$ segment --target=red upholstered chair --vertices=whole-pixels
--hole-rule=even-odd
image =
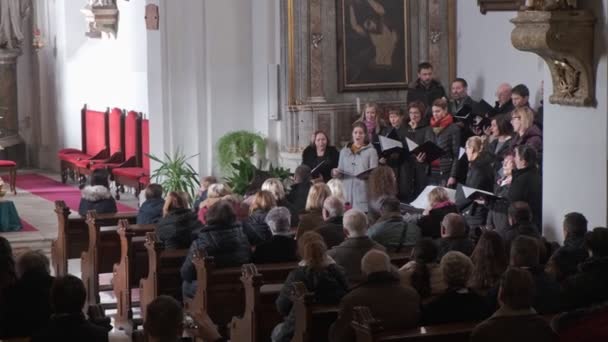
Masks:
[[[138,155],[136,166],[131,166],[119,167],[112,169],[112,175],[116,184],[116,198],[120,200],[120,192],[124,192],[124,186],[126,186],[134,188],[136,197],[138,197],[140,192],[150,183],[150,159],[148,155],[150,152],[150,144],[149,123],[149,119],[141,119],[141,139],[138,140]]]
[[[9,174],[9,181],[10,191],[12,191],[16,196],[16,174],[17,166],[16,162],[9,160],[0,160],[0,170],[2,171],[7,170]]]
[[[77,161],[75,164],[77,168],[77,174],[80,175],[80,182],[83,183],[87,179],[82,175],[90,175],[94,169],[110,169],[118,166],[125,160],[125,156],[123,152],[125,149],[125,123],[124,111],[118,108],[114,108],[110,112],[108,119],[109,125],[109,132],[108,136],[109,140],[109,157],[102,159],[88,159]],[[135,139],[134,135],[131,139]]]
[[[63,149],[58,152],[58,156],[61,166],[61,174],[62,182],[65,183],[69,175],[73,180],[75,174],[78,170],[77,162],[85,160],[100,159],[109,158],[108,139],[108,116],[109,109],[103,112],[88,110],[85,104],[81,112],[81,123],[82,149],[68,148]]]

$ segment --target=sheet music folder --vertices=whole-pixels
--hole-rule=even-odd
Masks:
[[[440,147],[434,143],[430,141],[428,141],[421,145],[416,144],[415,142],[408,138],[406,141],[411,154],[412,153],[415,156],[421,153],[426,153],[426,162],[431,162],[439,158],[445,154],[445,151]]]

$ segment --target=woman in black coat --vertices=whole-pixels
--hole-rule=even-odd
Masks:
[[[416,101],[409,104],[408,109],[409,120],[407,130],[406,137],[414,142],[418,145],[421,145],[428,141],[433,139],[432,131],[429,125],[422,119],[426,109],[425,105],[421,101]],[[428,183],[429,164],[421,160],[417,160],[416,156],[410,154],[409,158],[414,166],[413,189],[412,197],[415,198],[424,190]]]
[[[243,227],[251,245],[256,246],[272,238],[272,233],[266,221],[266,217],[269,211],[276,206],[276,202],[272,193],[268,191],[261,190],[256,193],[253,201],[250,207],[250,216],[243,223]]]
[[[465,146],[465,149],[469,163],[465,185],[468,187],[489,192],[493,192],[494,174],[494,170],[492,165],[493,159],[490,154],[482,150],[482,142],[481,138],[477,136],[473,136],[468,139]],[[472,232],[476,230],[480,225],[485,225],[488,211],[486,206],[475,198],[465,198],[463,196],[457,200],[458,207]]]
[[[106,170],[102,169],[98,169],[93,172],[90,178],[90,185],[84,187],[81,191],[81,198],[78,212],[81,216],[85,216],[89,210],[94,210],[98,213],[116,213],[117,211],[116,203],[109,188],[108,174]]]
[[[328,182],[331,177],[331,170],[338,167],[339,154],[338,150],[333,146],[330,145],[329,139],[326,133],[322,131],[316,131],[314,134],[312,143],[307,147],[305,149],[302,154],[302,164],[309,166],[311,170],[314,170],[311,175],[314,180],[321,177],[324,182]]]
[[[490,129],[491,133],[491,141],[485,149],[489,153],[493,154],[494,158],[494,170],[499,171],[502,167],[502,161],[504,160],[505,156],[509,154],[511,149],[511,141],[513,134],[513,127],[511,124],[509,115],[499,115],[491,119],[491,125]]]
[[[439,159],[431,163],[431,182],[436,185],[440,185],[450,187],[455,187],[457,183],[459,153],[460,151],[460,129],[454,122],[453,116],[447,112],[448,103],[446,99],[439,99],[434,101],[432,108],[433,116],[431,119],[431,128],[433,132],[434,142],[437,145],[445,152]]]
[[[196,214],[189,208],[186,200],[176,192],[170,192],[167,196],[163,210],[163,218],[159,220],[156,230],[158,238],[164,243],[166,249],[184,249],[189,247],[194,237],[203,226],[198,219]]]
[[[513,171],[513,177],[511,186],[508,194],[508,198],[511,203],[519,201],[528,203],[532,212],[533,218],[533,222],[538,228],[542,227],[542,181],[540,172],[537,166],[537,153],[533,147],[526,145],[520,145],[515,150],[515,162],[517,169]]]

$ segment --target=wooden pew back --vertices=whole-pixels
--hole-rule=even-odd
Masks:
[[[145,247],[147,251],[148,259],[148,267],[147,276],[140,281],[140,303],[142,318],[145,322],[145,316],[147,305],[160,295],[168,295],[173,297],[180,301],[182,300],[181,282],[180,269],[185,260],[189,249],[166,250],[163,243],[159,240],[155,232],[148,232],[146,235]]]
[[[339,309],[339,305],[326,305],[314,303],[314,294],[309,291],[303,283],[299,282],[293,282],[294,289],[292,298],[295,312],[295,331],[291,342],[318,342],[327,341],[330,326],[336,320]]]

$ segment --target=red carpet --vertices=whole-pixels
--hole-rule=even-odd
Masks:
[[[41,175],[35,174],[18,174],[16,182],[17,188],[22,189],[32,194],[49,201],[63,200],[69,208],[77,212],[80,202],[80,190],[76,187],[72,185],[62,183]],[[137,210],[130,207],[119,203],[117,203],[118,212],[131,212]]]

